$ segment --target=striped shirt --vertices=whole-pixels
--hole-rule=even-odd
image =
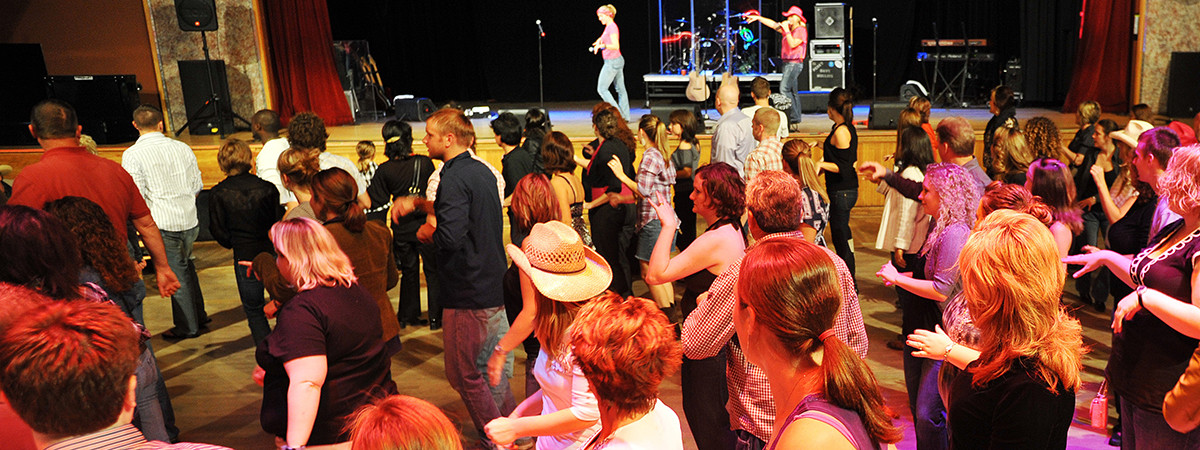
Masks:
[[[130,174],[147,204],[158,228],[164,231],[185,231],[198,226],[196,197],[203,187],[201,175],[195,155],[187,144],[167,137],[162,132],[151,132],[143,135],[122,154],[122,167]]]
[[[738,341],[734,339],[735,331],[732,317],[736,299],[736,290],[742,257],[728,266],[715,280],[707,293],[707,297],[686,319],[682,328],[682,341],[685,355],[695,360],[716,355],[723,346],[728,348],[727,370],[729,397],[727,408],[736,428],[747,431],[765,442],[770,442],[775,416],[775,407],[767,378],[763,370],[747,361]],[[843,303],[835,318],[833,329],[836,337],[847,345],[862,358],[866,357],[868,341],[852,276],[842,259],[825,247],[821,247],[836,267],[838,282],[843,298]],[[804,237],[800,231],[769,234],[757,242],[779,237]]]
[[[284,204],[296,200],[290,191],[283,186],[282,181],[277,166],[279,158],[283,152],[290,148],[290,146],[286,138],[281,137],[270,140],[264,143],[262,148],[256,158],[256,174],[261,178],[275,185],[280,194],[280,204]]]
[[[89,434],[60,441],[49,446],[44,450],[151,450],[160,449],[183,450],[229,450],[229,448],[215,445],[191,443],[180,443],[172,444],[160,441],[148,441],[140,431],[131,424],[120,425]]]

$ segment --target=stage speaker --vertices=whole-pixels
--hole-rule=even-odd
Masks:
[[[82,133],[92,136],[98,144],[114,144],[135,141],[139,136],[132,124],[132,113],[139,104],[139,86],[134,75],[67,75],[67,76],[45,76],[45,92],[48,98],[60,99],[70,104],[75,108]]]
[[[1181,118],[1193,118],[1200,110],[1200,86],[1196,82],[1196,74],[1200,73],[1200,52],[1173,52],[1170,62],[1167,87],[1167,116]]]
[[[1003,85],[1007,86],[1013,90],[1017,98],[1021,98],[1023,91],[1023,69],[1020,59],[1014,58],[1009,60],[1005,64],[1003,74]]]
[[[703,117],[703,103],[691,102],[693,103],[665,104],[651,106],[651,114],[656,115],[665,125],[670,123],[669,115],[673,112],[682,109],[691,111],[697,119],[700,129],[696,130],[696,134],[706,134],[705,125]]]
[[[801,112],[810,114],[825,112],[828,104],[829,91],[801,91],[799,94],[801,105]]]
[[[31,136],[28,127],[31,109],[47,96],[44,85],[47,72],[40,44],[0,44],[0,61],[5,61],[5,69],[0,71],[0,89],[4,90],[0,97],[0,145],[10,146],[25,145],[37,145],[36,140]]]
[[[831,91],[835,88],[845,86],[845,61],[841,59],[826,60],[814,59],[808,62],[809,66],[809,90],[814,91]]]
[[[234,131],[233,117],[230,94],[226,76],[226,67],[223,60],[209,60],[212,78],[212,85],[209,84],[209,73],[204,60],[179,60],[178,65],[181,86],[187,117],[190,121],[189,133],[193,135],[207,135],[220,134],[223,128],[227,134]],[[220,115],[213,105],[205,109],[205,104],[213,94],[214,88],[217,97],[222,100],[218,103],[224,111]],[[225,120],[220,120],[217,116],[223,116]]]
[[[215,0],[175,0],[175,5],[179,26],[182,31],[214,31],[218,29],[218,24],[215,6]]]
[[[818,39],[843,38],[845,35],[845,9],[846,7],[844,3],[817,3],[814,5],[813,38]]]
[[[434,104],[429,98],[417,98],[410,95],[402,95],[396,97],[393,101],[393,107],[395,111],[396,120],[407,121],[425,121],[436,109]]]
[[[872,103],[868,116],[868,129],[880,129],[893,130],[897,128],[900,114],[904,109],[908,107],[908,102],[893,102],[880,101]]]

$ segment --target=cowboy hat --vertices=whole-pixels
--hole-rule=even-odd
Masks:
[[[508,243],[506,251],[516,265],[529,276],[535,287],[546,297],[560,302],[576,302],[589,299],[606,291],[612,279],[612,270],[608,263],[594,250],[584,245],[577,232],[562,222],[553,221],[534,225],[522,248]]]

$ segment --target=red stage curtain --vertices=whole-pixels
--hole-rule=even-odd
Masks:
[[[330,126],[353,123],[353,117],[345,98],[333,61],[332,36],[326,0],[263,0],[273,78],[275,82],[275,97],[278,111],[285,123],[291,117],[300,112],[311,111],[317,114]]]
[[[1130,53],[1133,40],[1132,23],[1133,0],[1086,0],[1080,41],[1075,55],[1071,85],[1062,112],[1074,112],[1080,103],[1090,100],[1097,101],[1105,112],[1125,112],[1129,107],[1131,62]]]

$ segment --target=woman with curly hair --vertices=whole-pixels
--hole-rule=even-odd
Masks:
[[[1031,153],[1034,158],[1056,158],[1060,156],[1063,146],[1059,130],[1051,119],[1041,116],[1037,116],[1029,120],[1026,124],[1024,130],[1027,143]]]
[[[905,317],[911,322],[901,324],[904,329],[933,329],[939,324],[946,300],[960,289],[958,261],[959,254],[970,232],[982,192],[974,177],[961,166],[951,163],[939,163],[928,166],[920,199],[925,212],[935,218],[936,225],[927,238],[921,251],[926,260],[923,279],[914,278],[910,274],[902,273],[890,262],[885,263],[877,274],[888,286],[895,285],[930,301],[905,306]],[[937,390],[937,374],[942,362],[920,358],[912,352],[919,350],[911,347],[904,352],[905,378],[919,447],[933,446],[938,448],[945,447],[947,442],[945,409]]]
[[[1024,133],[1020,129],[1007,127],[999,127],[994,134],[992,148],[993,157],[991,166],[987,170],[994,174],[993,179],[1012,184],[1025,185],[1027,169],[1034,159]]]
[[[745,184],[735,168],[725,163],[715,163],[700,167],[695,174],[695,184],[692,196],[695,211],[710,226],[685,250],[671,258],[672,240],[679,223],[665,196],[658,196],[651,202],[662,223],[662,231],[658,237],[647,265],[646,282],[659,284],[682,280],[685,289],[680,303],[684,319],[695,309],[700,295],[707,292],[719,274],[742,255],[746,246],[741,227],[741,218],[745,210]],[[700,449],[731,448],[736,440],[729,426],[729,417],[725,407],[728,395],[725,373],[726,354],[723,348],[717,356],[698,360],[684,359],[682,371],[682,386],[684,411]]]
[[[1200,335],[1200,307],[1195,306],[1200,292],[1200,277],[1196,277],[1193,266],[1200,251],[1200,144],[1175,149],[1163,174],[1159,175],[1156,188],[1165,197],[1170,210],[1183,217],[1167,225],[1152,238],[1151,244],[1131,259],[1110,250],[1100,250],[1064,258],[1065,263],[1085,265],[1075,276],[1105,266],[1136,290],[1120,300],[1114,312],[1112,353],[1106,371],[1111,389],[1121,396],[1122,444],[1136,447],[1159,448],[1196,448],[1194,442],[1200,442],[1200,431],[1195,430],[1197,379],[1200,363],[1194,355]]]
[[[141,300],[145,297],[145,285],[140,283],[140,269],[146,264],[142,262],[135,263],[131,258],[125,244],[119,237],[99,205],[83,197],[68,196],[46,203],[44,210],[61,220],[78,240],[83,265],[80,275],[81,282],[93,282],[103,288],[110,298],[129,316],[140,323],[144,323]]]
[[[583,180],[591,188],[586,197],[587,201],[584,206],[588,210],[592,237],[598,252],[614,265],[614,274],[610,289],[623,295],[632,294],[632,270],[625,253],[632,239],[637,218],[635,209],[633,192],[617,178],[607,164],[614,157],[619,160],[625,174],[631,179],[636,177],[633,164],[637,144],[623,119],[610,108],[599,108],[592,120],[594,132],[599,142],[591,159],[579,161],[585,168]]]
[[[1041,157],[1029,166],[1025,186],[1031,194],[1040,197],[1044,203],[1050,207],[1053,212],[1054,222],[1051,226],[1051,232],[1061,256],[1067,257],[1072,241],[1083,229],[1082,212],[1074,201],[1076,194],[1075,186],[1069,170],[1065,164],[1055,159]]]
[[[747,253],[742,263],[738,288],[738,302],[733,311],[733,322],[747,359],[765,372],[775,404],[775,424],[769,449],[785,449],[822,446],[863,449],[878,449],[884,444],[898,442],[902,436],[901,430],[893,425],[873,373],[851,348],[836,337],[833,329],[836,315],[841,305],[841,295],[834,264],[824,250],[793,237],[781,237],[762,242]]]

